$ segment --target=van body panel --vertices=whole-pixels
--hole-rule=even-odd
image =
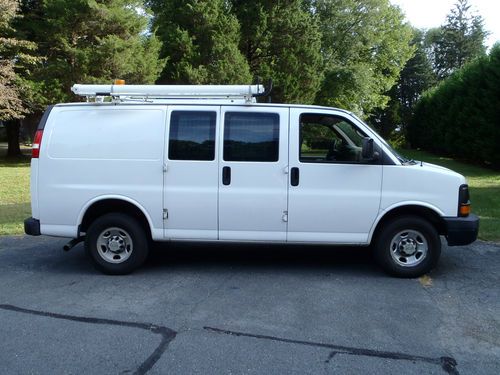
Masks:
[[[432,207],[443,216],[457,216],[457,211],[459,186],[465,183],[465,179],[460,175],[445,168],[435,167],[426,163],[417,163],[413,165],[383,166],[384,172],[382,193],[381,210],[387,211],[392,207],[405,204],[409,201],[417,201],[422,205],[428,207]]]
[[[139,107],[117,106],[101,108],[77,106],[73,107],[53,107],[44,129],[42,149],[39,159],[38,187],[39,207],[42,234],[59,236],[77,232],[78,219],[85,204],[99,196],[108,195],[124,196],[141,204],[151,217],[153,228],[162,228],[163,158],[163,144],[165,117],[165,109],[158,107],[149,108]]]

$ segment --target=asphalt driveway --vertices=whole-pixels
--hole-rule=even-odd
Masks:
[[[427,277],[411,280],[389,278],[374,265],[365,249],[309,247],[210,245],[181,244],[156,249],[145,268],[129,276],[112,277],[99,274],[87,261],[81,243],[67,254],[60,249],[66,240],[43,237],[0,237],[0,374],[90,373],[95,374],[347,374],[500,374],[500,246],[479,241],[468,247],[444,248],[439,268]]]

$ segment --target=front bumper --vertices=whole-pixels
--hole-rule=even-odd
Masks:
[[[456,246],[467,245],[475,241],[477,238],[479,227],[479,218],[475,215],[471,214],[466,217],[445,217],[444,219],[446,227],[446,231],[445,235],[449,246]]]
[[[40,228],[40,221],[31,217],[24,220],[24,229],[26,234],[34,236],[38,236],[41,235]]]

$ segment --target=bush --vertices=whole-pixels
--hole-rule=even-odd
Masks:
[[[472,161],[490,164],[500,169],[500,45],[496,44],[492,49],[489,55],[474,61],[455,73],[436,87],[426,92],[416,105],[413,118],[408,129],[408,139],[413,147]]]

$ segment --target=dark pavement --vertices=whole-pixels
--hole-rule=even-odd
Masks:
[[[444,249],[439,267],[427,277],[413,280],[390,278],[373,264],[367,249],[293,246],[190,244],[163,245],[154,251],[145,267],[129,276],[106,276],[96,272],[86,258],[81,243],[68,253],[61,251],[64,239],[24,237],[0,237],[0,374],[7,374],[128,374],[403,374],[500,374],[500,246],[479,241],[470,246]]]

